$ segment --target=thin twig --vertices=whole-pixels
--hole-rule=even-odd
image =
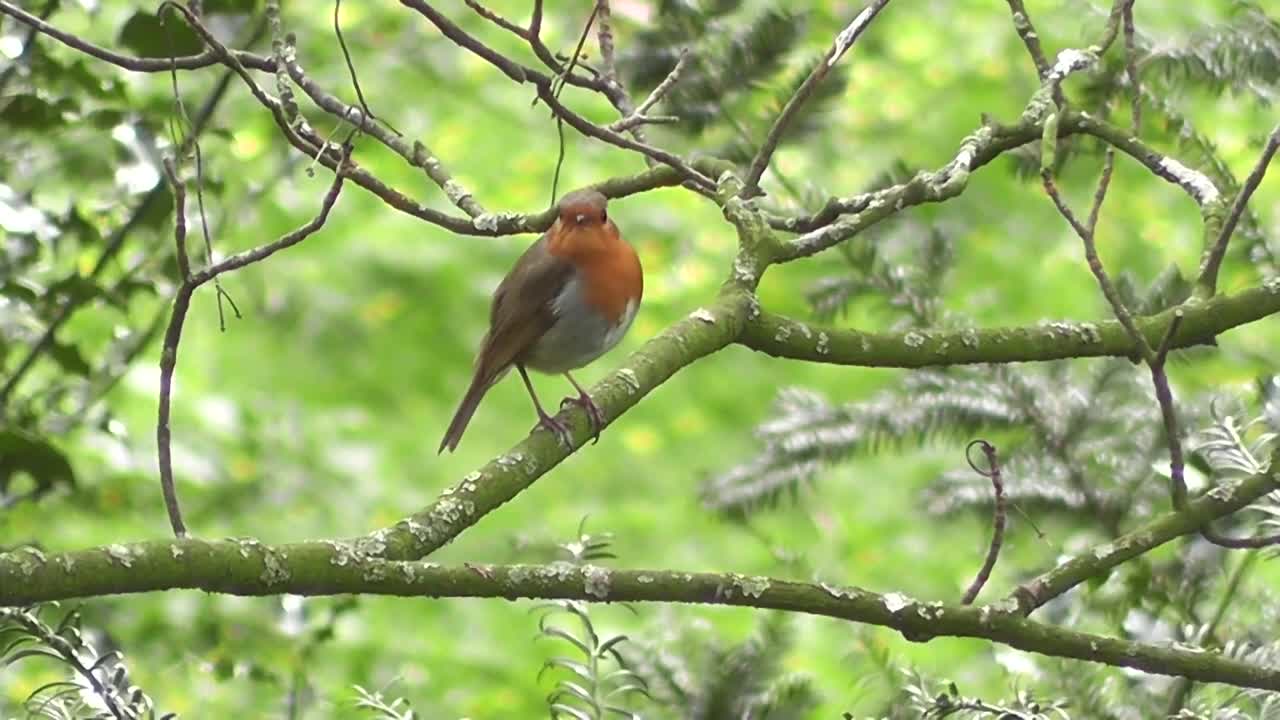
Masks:
[[[172,381],[176,367],[178,346],[192,296],[196,289],[224,273],[262,260],[277,252],[300,242],[319,230],[325,223],[338,197],[345,178],[344,165],[340,163],[317,215],[305,224],[275,241],[229,257],[217,263],[185,277],[175,297],[172,315],[164,336],[160,364],[161,370],[157,430],[158,462],[163,496],[173,532],[180,538],[187,537],[187,532],[176,491],[172,467],[170,418],[171,414]],[[180,248],[185,246],[185,219],[175,222],[175,242]],[[182,207],[176,204],[175,211],[181,218]],[[348,146],[344,151],[344,158],[351,152]]]
[[[600,10],[600,5],[596,4],[593,8],[586,21],[573,54],[561,75],[552,83],[552,95],[558,98],[564,87],[564,78],[571,74],[578,62],[587,38]],[[556,121],[558,140],[558,150],[557,161],[554,169],[549,206],[556,205],[559,179],[566,153],[566,146],[563,128],[564,119],[553,112]]]
[[[615,45],[612,24],[612,16],[609,0],[596,0],[597,36],[600,53],[600,79],[604,82],[607,89],[606,95],[623,119],[637,115],[636,110],[617,71],[615,60]],[[647,142],[642,124],[634,122],[624,128],[638,141]],[[645,161],[652,168],[656,161],[646,155]]]
[[[510,21],[495,11],[488,8],[476,0],[465,0],[465,4],[482,17],[492,22],[501,28],[510,32],[523,39],[528,40],[530,35],[528,30]]]
[[[1023,42],[1036,68],[1038,76],[1043,83],[1049,72],[1050,66],[1041,45],[1039,36],[1026,10],[1022,0],[1007,0],[1012,16],[1014,26],[1016,31]]]
[[[550,91],[557,79],[518,63],[489,47],[465,31],[423,0],[400,0],[401,4],[417,11],[431,22],[451,41],[485,60],[517,83],[533,83],[537,88],[539,98],[546,103],[571,126],[583,134],[622,148],[639,152],[675,169],[699,191],[706,193],[714,191],[715,183],[676,155],[655,146],[640,142],[592,123],[564,106]],[[559,77],[574,85],[572,72]],[[604,85],[599,83],[591,88],[603,92]]]
[[[73,34],[59,29],[36,16],[28,13],[7,0],[0,0],[0,14],[7,15],[76,50],[130,71],[141,72],[168,72],[173,65],[182,70],[191,70],[205,68],[222,63],[217,52],[207,51],[196,55],[179,57],[172,62],[167,58],[142,58],[125,55],[100,47]],[[276,66],[273,59],[241,50],[229,50],[244,67],[258,70],[272,72]]]
[[[1218,273],[1232,235],[1252,196],[1264,178],[1270,164],[1280,147],[1280,123],[1271,133],[1260,157],[1234,201],[1218,236],[1204,262],[1200,275],[1200,284],[1211,296],[1216,290]]]
[[[1105,270],[1097,253],[1093,232],[1080,222],[1062,197],[1050,172],[1042,172],[1042,180],[1045,189],[1059,211],[1083,242],[1087,261],[1105,297],[1111,306],[1116,317],[1133,339],[1143,358],[1149,360],[1155,356],[1147,338],[1137,327],[1131,314]]]
[[[542,40],[540,35],[542,25],[543,9],[541,0],[535,0],[528,29],[523,28],[475,0],[465,0],[466,4],[479,15],[505,30],[528,42],[536,57],[555,75],[564,74],[564,66]],[[602,93],[607,96],[611,93],[598,78],[588,77],[570,72],[565,77],[566,83]]]
[[[20,382],[44,353],[53,345],[56,334],[77,310],[90,298],[86,295],[69,295],[45,330],[18,364],[0,389],[0,410],[5,407],[9,398]],[[144,195],[127,219],[107,239],[102,253],[86,277],[92,281],[100,276],[123,248],[125,243],[165,194],[166,188],[164,183],[158,183]],[[189,137],[196,137],[207,128],[216,109],[226,95],[233,74],[229,70],[220,77],[210,94],[196,114]],[[0,0],[0,11],[4,11],[5,0]],[[169,61],[162,60],[168,70]]]
[[[1132,7],[1135,0],[1113,0],[1112,8],[1109,14],[1103,37],[1097,45],[1090,49],[1100,56],[1109,49],[1119,35],[1122,25],[1127,14],[1130,25],[1132,18]]]
[[[343,34],[340,21],[340,14],[341,0],[334,0],[333,27],[356,94],[363,113],[359,124],[362,130],[367,130],[368,121],[371,120],[384,123],[396,136],[402,136],[402,133],[389,123],[374,114],[365,99],[352,58]]]
[[[40,29],[33,25],[29,25],[28,30],[21,42],[22,49],[17,57],[12,59],[0,73],[0,98],[4,97],[9,82],[17,75],[19,71],[30,59],[32,53],[36,47],[35,41]],[[45,5],[41,8],[38,19],[44,21],[53,14],[59,4],[59,0],[46,0]]]
[[[672,116],[650,116],[646,114],[655,104],[664,98],[680,79],[688,67],[691,56],[690,50],[686,47],[681,49],[677,62],[668,74],[635,109],[631,114],[605,127],[618,133],[643,124],[668,123],[678,122],[679,118]]]
[[[787,102],[771,127],[752,162],[740,194],[745,199],[761,194],[759,183],[788,127],[821,82],[840,59],[854,44],[882,9],[888,4],[889,0],[873,0],[837,37],[823,61],[818,63],[810,74]]]
[[[171,67],[171,90],[174,101],[175,115],[180,125],[186,128],[184,137],[174,139],[174,144],[181,148],[189,148],[193,151],[195,163],[195,182],[197,206],[201,230],[206,252],[207,264],[213,264],[212,242],[204,199],[204,166],[202,150],[198,137],[189,131],[192,125],[180,92],[176,67]],[[240,312],[234,301],[217,280],[215,280],[218,318],[220,331],[226,332],[226,319],[223,303],[224,299],[230,304],[236,317],[240,318]],[[169,46],[171,64],[175,58],[169,26],[165,25],[166,42]],[[163,23],[163,13],[164,7],[162,4],[160,17]],[[272,24],[271,19],[272,15],[268,12],[268,24]],[[171,131],[177,133],[171,124]],[[176,156],[180,159],[185,153]],[[269,11],[272,3],[268,3]]]
[[[1002,546],[1006,521],[1006,510],[1001,471],[996,448],[984,440],[974,440],[966,447],[966,459],[974,472],[990,479],[994,490],[993,531],[987,554],[981,567],[962,597],[961,604],[971,605],[989,578],[998,558],[999,553]],[[969,455],[976,444],[983,452],[987,462],[987,469],[980,469]]]
[[[1142,120],[1142,102],[1141,83],[1137,68],[1136,33],[1133,12],[1134,0],[1116,0],[1123,3],[1122,12],[1122,19],[1124,32],[1125,62],[1126,79],[1131,90],[1131,131],[1135,138],[1140,135]]]
[[[538,85],[538,96],[572,127],[585,135],[599,139],[615,146],[639,152],[675,169],[682,177],[698,187],[708,191],[714,191],[716,186],[715,182],[698,171],[681,158],[663,149],[633,140],[625,136],[594,124],[571,110],[550,94],[549,88]]]
[[[186,236],[187,232],[185,208],[186,194],[185,184],[179,180],[174,161],[172,157],[165,157],[162,162],[164,175],[173,191],[174,197],[175,223],[175,259],[179,269],[180,276],[179,283],[185,283],[191,276],[190,262],[186,247]]]

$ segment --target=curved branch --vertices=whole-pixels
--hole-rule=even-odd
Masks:
[[[121,54],[93,44],[71,33],[61,30],[40,18],[25,11],[6,0],[0,0],[0,13],[12,17],[19,22],[74,49],[127,70],[148,73],[168,72],[173,69],[192,70],[223,64],[219,53],[211,49],[196,55],[173,58],[142,58]],[[236,59],[245,67],[268,72],[275,72],[275,60],[251,52],[231,50]]]
[[[783,316],[764,312],[749,321],[739,342],[747,347],[777,357],[824,363],[870,367],[914,368],[966,364],[1024,362],[1107,356],[1137,357],[1138,349],[1124,328],[1115,320],[1086,323],[1053,322],[1034,326],[979,329],[973,328],[876,333],[811,325]],[[1280,280],[1273,280],[1265,285],[1201,302],[1185,304],[1157,315],[1134,318],[1138,328],[1153,345],[1159,345],[1176,312],[1183,312],[1182,322],[1170,340],[1171,349],[1211,343],[1218,334],[1280,312]]]
[[[922,171],[907,181],[887,188],[850,197],[832,197],[814,214],[794,217],[769,216],[769,224],[776,229],[807,234],[792,240],[793,247],[781,261],[795,260],[831,247],[904,208],[930,202],[940,202],[956,197],[966,188],[969,173],[988,164],[1004,152],[1041,139],[1043,132],[1043,119],[1026,118],[1014,125],[986,124],[964,139],[955,158],[936,171]],[[1080,134],[1092,135],[1130,156],[1158,176],[1187,192],[1202,208],[1202,214],[1216,210],[1221,197],[1216,185],[1205,175],[1157,151],[1122,129],[1082,112],[1066,111],[1059,114],[1058,137]]]
[[[186,588],[240,595],[325,595],[355,593],[416,597],[576,599],[591,602],[676,602],[759,608],[803,613],[892,628],[915,642],[941,637],[984,638],[1029,652],[1139,669],[1145,672],[1280,691],[1280,669],[1259,667],[1212,652],[1121,640],[1043,624],[991,606],[976,607],[921,601],[895,593],[881,595],[860,588],[795,582],[758,576],[649,570],[619,570],[570,564],[448,567],[430,563],[389,561],[366,556],[359,546],[320,542],[274,547],[251,541],[180,541],[122,545],[49,556],[37,551],[19,551],[0,555],[0,605],[19,605],[48,600]]]

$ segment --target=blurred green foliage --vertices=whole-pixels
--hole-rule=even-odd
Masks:
[[[321,234],[223,281],[244,316],[220,332],[213,290],[197,293],[182,342],[174,395],[174,462],[189,526],[200,536],[253,536],[269,542],[354,535],[392,523],[522,436],[534,418],[521,385],[509,379],[490,393],[456,455],[437,456],[433,449],[468,378],[492,288],[531,238],[459,238],[404,216],[351,187]],[[63,548],[166,536],[154,447],[159,340],[174,288],[170,195],[156,169],[174,118],[170,76],[129,74],[43,38],[0,18],[0,382],[8,381],[49,324],[67,320],[6,400],[0,434],[0,546]],[[981,559],[988,536],[986,510],[932,516],[926,488],[966,463],[953,433],[926,444],[889,444],[813,470],[822,481],[739,523],[704,507],[699,485],[759,452],[753,431],[784,386],[804,386],[838,402],[864,401],[901,381],[902,373],[788,363],[733,347],[679,373],[583,451],[437,555],[441,561],[541,561],[587,517],[614,535],[615,564],[826,579],[931,599],[957,599]],[[408,698],[421,718],[543,717],[552,684],[537,673],[557,648],[531,641],[539,625],[524,603],[452,600],[238,598],[178,592],[90,601],[80,611],[99,643],[127,651],[133,678],[161,708],[190,717],[363,717],[355,687]],[[872,330],[904,323],[1012,324],[1107,314],[1075,238],[1014,157],[978,172],[960,199],[916,210],[837,252],[772,270],[760,290],[764,307]],[[901,0],[879,18],[775,158],[767,202],[791,211],[880,184],[905,169],[941,167],[984,116],[1015,118],[1037,81],[1002,2]],[[912,644],[890,632],[801,616],[779,625],[745,609],[591,607],[590,618],[607,635],[624,633],[693,674],[653,693],[702,699],[707,718],[737,717],[749,699],[716,699],[717,673],[768,646],[769,674],[779,679],[776,718],[906,713],[903,667],[958,683],[963,695],[1010,696],[1010,686],[1080,681],[1080,668],[965,639]],[[346,2],[340,16],[369,105],[410,137],[426,142],[489,210],[538,211],[545,204],[558,150],[553,122],[530,94],[452,44],[416,15],[395,5]],[[637,97],[661,79],[679,43],[695,49],[695,70],[670,101],[687,125],[649,129],[650,139],[684,152],[716,152],[744,161],[797,81],[861,6],[833,0],[785,11],[765,2],[615,1],[614,13],[623,78]],[[1144,138],[1194,165],[1245,174],[1275,118],[1277,35],[1257,9],[1230,2],[1141,1],[1136,18],[1153,63]],[[201,139],[206,216],[216,257],[276,238],[312,216],[328,181],[289,150],[266,112],[233,81]],[[578,375],[585,383],[713,293],[733,257],[734,235],[709,202],[677,188],[617,201],[610,210],[646,266],[645,305],[623,346]],[[1173,264],[1192,276],[1202,247],[1197,209],[1182,193],[1122,157],[1098,233],[1104,262],[1145,289]],[[154,57],[198,49],[180,28],[126,2],[19,2],[64,29],[119,51]],[[1180,393],[1255,396],[1256,381],[1275,372],[1276,324],[1267,321],[1223,336],[1215,354],[1194,354],[1171,370]],[[1043,538],[1016,514],[987,596],[1108,534],[1096,518],[1029,507]],[[1180,595],[1169,547],[1138,568],[1084,590],[1112,604],[1107,612],[1053,618],[1111,634],[1137,634],[1132,618],[1143,594]],[[354,101],[326,4],[284,3],[303,67],[322,85]],[[1219,287],[1229,292],[1268,274],[1280,184],[1264,183]],[[1046,48],[1080,47],[1099,36],[1106,10],[1083,0],[1028,2]],[[568,133],[563,188],[644,169],[640,158]],[[381,179],[436,207],[450,206],[423,174],[363,139],[355,156]],[[1067,82],[1067,93],[1125,125],[1128,104],[1111,68]],[[30,663],[0,670],[0,715],[9,716],[41,684],[62,678],[58,666]],[[1262,589],[1280,582],[1280,565],[1259,562],[1220,633],[1224,638],[1264,616]],[[204,3],[221,38],[243,41],[256,31],[261,2]],[[1100,163],[1098,147],[1078,139],[1060,183],[1075,204],[1086,202]],[[553,50],[570,52],[585,14],[555,3],[543,30]],[[452,1],[440,8],[504,52],[527,55],[519,41]],[[177,75],[183,104],[196,115],[225,71],[217,67]],[[615,119],[607,103],[569,88],[564,98],[600,123]],[[1168,685],[1111,672],[1111,682],[1154,698]],[[1245,17],[1252,54],[1233,53],[1225,41]],[[1205,559],[1206,588],[1218,587],[1226,560]],[[522,23],[528,3],[503,0],[491,6]],[[569,391],[558,378],[535,379],[545,398]],[[327,134],[336,121],[303,105],[310,122]],[[994,443],[1027,431],[1015,422],[992,433]],[[1183,597],[1197,615],[1218,596]],[[652,717],[681,716],[668,705],[643,705]],[[193,223],[192,262],[206,261]]]

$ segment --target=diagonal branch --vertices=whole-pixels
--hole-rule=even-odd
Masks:
[[[157,425],[158,462],[163,496],[173,532],[180,538],[187,537],[187,532],[177,496],[172,467],[170,418],[173,375],[176,369],[178,347],[192,295],[200,286],[224,273],[258,262],[309,237],[324,225],[340,193],[345,175],[340,164],[316,216],[302,226],[272,242],[231,256],[214,265],[193,273],[184,259],[178,261],[183,273],[181,286],[175,296],[173,310],[164,338],[160,363],[160,383]],[[176,202],[175,244],[180,258],[185,258],[185,217],[181,203]],[[179,201],[185,198],[185,192],[167,162],[165,168]]]
[[[1251,197],[1262,181],[1272,160],[1280,147],[1280,123],[1271,133],[1260,157],[1235,199],[1216,239],[1204,258],[1198,282],[1198,292],[1204,296],[1212,296],[1216,290],[1218,273],[1232,235]]]
[[[536,86],[538,97],[560,117],[577,131],[621,148],[631,150],[671,167],[705,193],[714,191],[715,183],[674,154],[643,142],[626,137],[617,132],[594,124],[571,110],[557,99],[553,91],[557,81],[546,74],[523,65],[501,54],[464,30],[423,0],[400,0],[401,4],[416,11],[438,28],[445,37],[487,61],[517,83],[531,83]]]
[[[511,449],[465,477],[425,509],[368,537],[382,550],[379,554],[391,559],[419,559],[445,545],[489,513],[519,494],[581,447],[594,435],[586,416],[576,405],[556,415],[572,429],[572,447],[566,448],[547,433],[535,432]],[[714,304],[697,310],[647,342],[627,359],[625,364],[589,391],[601,410],[605,427],[684,367],[731,344],[738,335],[752,305],[749,296],[739,289],[725,290]]]
[[[768,132],[751,164],[740,197],[749,198],[761,194],[759,183],[789,125],[822,81],[841,58],[855,43],[883,8],[888,4],[889,0],[873,0],[836,38],[824,61],[818,63],[785,105]]]
[[[1016,604],[1019,613],[1026,615],[1084,582],[1176,538],[1197,532],[1214,520],[1232,514],[1279,488],[1277,473],[1280,469],[1273,457],[1273,468],[1269,473],[1253,476],[1242,481],[1217,486],[1203,495],[1186,503],[1184,509],[1167,513],[1115,540],[1063,562],[1053,569],[1019,586],[1007,599]]]
[[[1022,0],[1007,0],[1015,29],[1025,46],[1034,64],[1041,82],[1045,81],[1049,73],[1050,67],[1041,45],[1039,36],[1026,10]]]
[[[0,12],[80,52],[131,71],[156,73],[168,72],[172,69],[189,70],[201,69],[223,63],[217,52],[209,50],[196,55],[173,58],[141,58],[120,54],[89,42],[71,33],[61,30],[38,17],[23,10],[7,0],[0,0]],[[275,68],[275,59],[240,50],[230,50],[238,61],[246,67],[262,71],[273,72]]]

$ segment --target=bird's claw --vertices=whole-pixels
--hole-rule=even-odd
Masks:
[[[544,429],[553,434],[561,445],[567,448],[572,448],[572,436],[566,424],[549,415],[542,414],[538,422],[534,426],[530,432],[535,432],[540,429]]]
[[[565,397],[560,404],[562,409],[569,405],[577,405],[585,411],[589,419],[593,432],[592,440],[593,444],[599,441],[601,431],[604,425],[603,413],[588,394],[582,393],[575,397]]]

